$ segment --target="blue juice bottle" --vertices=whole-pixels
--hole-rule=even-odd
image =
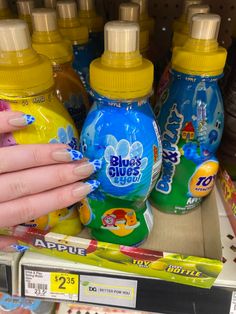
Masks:
[[[80,216],[84,225],[89,227],[94,238],[99,240],[126,245],[137,245],[146,239],[151,231],[153,223],[152,210],[147,199],[160,173],[162,154],[160,139],[155,117],[148,100],[152,89],[153,75],[153,66],[151,62],[143,58],[139,51],[139,26],[135,23],[119,21],[114,21],[106,24],[105,29],[105,51],[101,58],[94,60],[90,67],[90,82],[95,100],[82,129],[80,140],[81,149],[86,158],[98,158],[102,163],[102,169],[98,171],[95,177],[101,182],[98,190],[83,200],[80,210]]]
[[[89,66],[91,62],[94,58],[90,48],[89,47],[89,38],[88,27],[84,25],[82,26],[78,19],[78,15],[77,6],[75,1],[57,1],[58,22],[59,28],[62,35],[66,38],[70,40],[73,50],[73,67],[75,71],[79,74],[80,78],[84,85],[87,91],[89,91]]]
[[[175,48],[173,52],[170,84],[164,92],[162,98],[162,105],[158,117],[161,133],[163,149],[163,166],[161,175],[151,195],[150,199],[156,208],[168,213],[183,214],[188,212],[199,205],[203,197],[209,194],[213,187],[218,168],[218,162],[215,155],[222,136],[224,120],[222,97],[217,83],[222,74],[226,58],[226,50],[218,45],[217,40],[220,24],[220,16],[212,14],[197,14],[192,17],[191,34],[184,46]]]
[[[79,16],[79,20],[81,24],[87,26],[89,31],[89,48],[91,52],[93,59],[100,57],[104,50],[104,39],[103,32],[104,22],[103,17],[98,15],[96,11],[95,5],[95,1],[93,0],[78,0]]]

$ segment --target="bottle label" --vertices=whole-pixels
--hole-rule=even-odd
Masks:
[[[117,142],[116,148],[110,145],[106,147],[104,155],[107,164],[106,169],[106,174],[110,181],[113,186],[118,187],[124,187],[140,183],[142,177],[142,173],[147,166],[148,162],[148,158],[146,157],[142,158],[143,152],[143,146],[141,142],[137,141],[130,145],[130,143],[125,139],[123,139]]]
[[[22,111],[23,113],[33,115],[35,118],[35,122],[28,126],[12,133],[4,134],[0,135],[0,147],[9,146],[19,144],[32,144],[59,143],[68,144],[73,149],[78,149],[78,135],[71,118],[60,102],[59,102],[52,91],[44,94],[25,98],[12,98],[0,95],[0,111],[12,110],[13,111]],[[81,228],[76,207],[75,205],[70,207],[55,211],[49,214],[30,221],[24,224],[24,225],[42,230],[54,230],[51,228],[57,228],[62,221],[63,225],[63,233],[73,235],[78,234]],[[67,220],[71,224],[66,224]]]
[[[163,94],[162,105],[158,118],[161,134],[163,149],[163,167],[162,172],[151,195],[151,199],[157,207],[165,211],[170,212],[182,213],[195,207],[200,203],[201,198],[209,194],[213,187],[218,168],[218,162],[215,157],[215,154],[220,142],[222,135],[224,120],[222,101],[221,95],[217,83],[218,77],[208,78],[186,75],[173,71],[173,76],[171,84]]]

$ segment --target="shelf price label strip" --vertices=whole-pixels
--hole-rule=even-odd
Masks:
[[[78,301],[79,285],[79,275],[74,273],[52,272],[48,271],[44,271],[29,269],[25,269],[24,274],[24,295],[27,297],[36,297],[48,299],[52,299],[74,301]]]
[[[23,295],[26,297],[30,297],[68,301],[76,301],[88,303],[93,303],[105,305],[110,305],[131,308],[136,309],[137,290],[138,282],[137,280],[114,278],[104,276],[86,275],[75,273],[68,273],[46,270],[38,270],[35,268],[30,268],[24,267],[23,275],[24,283]]]

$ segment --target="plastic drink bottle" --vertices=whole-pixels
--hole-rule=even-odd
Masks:
[[[8,6],[7,0],[0,0],[0,19],[7,19],[12,18],[12,14]]]
[[[81,24],[87,26],[89,31],[90,45],[90,49],[91,53],[93,53],[92,57],[93,59],[99,57],[100,57],[103,52],[104,48],[104,40],[103,31],[104,23],[103,18],[96,13],[95,4],[94,0],[78,0],[79,16],[79,20]]]
[[[73,66],[74,70],[78,73],[86,89],[89,91],[89,66],[93,58],[93,54],[91,53],[91,49],[89,49],[89,35],[87,26],[81,25],[78,18],[78,13],[77,9],[76,2],[72,1],[57,1],[58,23],[61,34],[66,38],[70,40],[73,50],[73,56],[74,54],[73,62]]]
[[[154,31],[155,21],[152,17],[149,16],[148,11],[148,1],[146,0],[131,0],[132,3],[135,3],[139,5],[140,7],[140,14],[139,21],[140,29],[143,30],[148,30],[151,37],[154,35]]]
[[[188,7],[191,5],[202,4],[202,0],[184,0],[183,6],[183,10],[181,16],[173,22],[173,32],[181,32],[183,28],[184,28],[187,21]]]
[[[224,120],[222,97],[217,82],[222,74],[226,58],[226,50],[218,45],[217,40],[220,24],[220,16],[212,14],[198,14],[193,16],[192,22],[191,35],[184,46],[174,48],[172,60],[171,81],[163,95],[161,108],[158,119],[161,131],[163,150],[163,165],[162,172],[150,197],[151,202],[159,209],[168,213],[183,214],[198,206],[202,199],[212,190],[218,169],[218,162],[214,155],[220,143],[222,135]]]
[[[47,8],[56,9],[57,1],[58,0],[44,0],[44,7]]]
[[[18,17],[23,20],[27,23],[29,28],[30,34],[32,34],[32,26],[31,13],[35,5],[33,0],[19,0],[15,3],[17,4]]]
[[[191,23],[192,21],[192,17],[196,14],[206,14],[210,12],[210,6],[206,4],[192,4],[187,7],[187,16],[186,20],[182,23],[182,26],[180,30],[174,31],[172,41],[172,49],[174,49],[176,47],[182,47],[186,42],[189,36]]]
[[[64,105],[71,115],[78,130],[81,131],[86,116],[90,107],[87,93],[77,73],[72,69],[72,50],[70,41],[62,37],[59,31],[57,24],[56,12],[52,9],[40,8],[42,9],[34,9],[32,12],[33,27],[34,29],[32,37],[32,44],[34,49],[40,54],[47,56],[50,60],[52,64],[55,82],[55,86],[56,94],[59,99]]]
[[[119,9],[119,20],[124,21],[136,22],[138,23],[139,22],[140,12],[140,7],[138,4],[134,3],[121,3]],[[149,43],[149,33],[148,29],[142,29],[142,25],[140,25],[140,44],[139,48],[141,53],[143,57],[148,57]]]
[[[187,8],[187,19],[182,24],[182,26],[180,30],[174,32],[172,40],[172,50],[176,47],[182,47],[188,39],[189,35],[192,18],[195,14],[201,14],[199,13],[205,14],[209,13],[210,9],[209,5],[199,4],[192,4],[194,5],[189,5]],[[169,62],[164,71],[158,84],[157,89],[157,102],[155,108],[155,114],[158,114],[159,109],[160,111],[161,100],[160,100],[163,92],[164,92],[168,85],[170,81],[171,76],[170,72],[171,66],[171,62]]]
[[[95,175],[101,183],[96,193],[92,193],[83,201],[80,210],[81,221],[91,229],[92,236],[99,240],[126,245],[137,245],[146,239],[152,229],[153,221],[152,211],[147,198],[153,187],[160,172],[162,151],[158,129],[155,118],[149,103],[149,96],[152,89],[153,73],[153,66],[151,62],[142,58],[139,52],[139,26],[135,23],[119,21],[114,21],[105,24],[105,51],[101,58],[94,60],[90,67],[90,79],[91,87],[94,92],[94,104],[87,117],[81,133],[80,144],[85,157],[99,159],[102,163],[102,169]]]
[[[0,141],[0,147],[19,144],[54,143],[63,143],[68,144],[71,148],[71,155],[77,147],[78,140],[78,135],[71,118],[62,105],[55,96],[52,69],[50,61],[46,57],[39,55],[32,49],[28,27],[24,21],[20,20],[2,20],[0,23],[0,51],[1,55],[0,62],[0,111],[6,110],[21,111],[25,113],[24,120],[27,127],[14,132],[2,135]],[[74,235],[79,233],[81,227],[76,208],[75,206],[70,209],[67,208],[58,210],[49,214],[26,223],[25,226],[34,227],[45,230],[60,231],[66,234]],[[63,223],[63,228],[61,229],[61,223]]]

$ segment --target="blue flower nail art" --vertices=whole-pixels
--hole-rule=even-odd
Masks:
[[[89,162],[91,163],[89,164],[92,164],[94,168],[94,172],[96,172],[102,168],[102,161],[97,159]]]
[[[82,159],[83,157],[82,153],[76,150],[71,149],[67,149],[67,151],[70,155],[71,156],[71,160],[74,161]]]
[[[92,192],[98,188],[100,184],[100,182],[96,180],[89,180],[85,183],[91,186],[91,192]]]
[[[33,123],[34,121],[35,123],[35,117],[31,115],[27,114],[24,114],[23,117],[25,119],[26,125],[29,125]]]
[[[28,250],[30,248],[27,246],[20,245],[14,244],[10,246],[13,248],[18,252],[24,252]]]

